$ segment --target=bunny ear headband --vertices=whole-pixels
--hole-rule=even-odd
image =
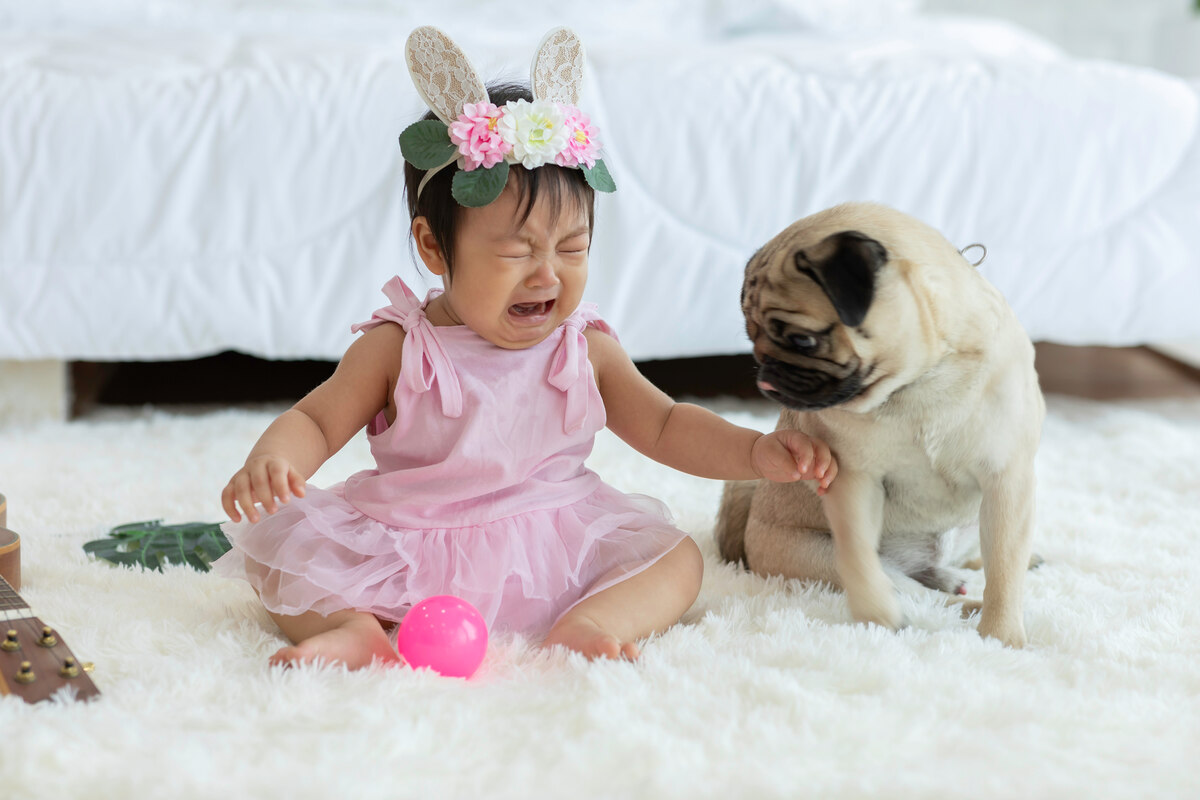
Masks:
[[[427,171],[418,188],[418,196],[433,175],[456,161],[459,168],[452,181],[452,195],[461,206],[478,207],[494,202],[506,185],[510,164],[521,164],[529,170],[549,163],[582,170],[588,184],[597,191],[612,192],[616,187],[603,161],[599,158],[600,144],[589,118],[575,106],[582,82],[583,46],[576,34],[567,28],[551,29],[538,46],[531,68],[533,102],[522,100],[507,103],[503,108],[491,104],[484,84],[462,50],[443,31],[426,25],[411,32],[405,47],[406,64],[418,93],[439,119],[416,121],[398,137],[404,159],[417,168]]]

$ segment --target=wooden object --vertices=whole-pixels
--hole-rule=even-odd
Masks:
[[[6,528],[0,526],[0,576],[16,590],[20,589],[21,582],[20,559],[20,541],[18,535]]]
[[[65,687],[74,687],[74,699],[84,699],[99,695],[99,691],[87,674],[87,667],[81,664],[55,631],[36,617],[9,582],[0,577],[0,695],[15,694],[31,704],[47,699]],[[3,533],[12,534],[6,529],[0,529]]]
[[[87,673],[91,665],[82,665],[53,629],[36,617],[18,593],[20,585],[20,536],[3,526],[7,523],[5,498],[0,494],[0,696],[12,694],[32,703],[47,699],[65,687],[73,687],[76,700],[100,695]]]
[[[1062,394],[1100,400],[1155,398],[1200,398],[1200,370],[1184,365],[1148,348],[1076,347],[1039,342],[1035,347],[1036,357],[1035,364],[1043,393]]]

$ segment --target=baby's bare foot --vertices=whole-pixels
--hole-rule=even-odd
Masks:
[[[307,638],[294,645],[282,648],[269,659],[272,665],[290,666],[320,659],[329,663],[339,663],[352,670],[368,667],[377,659],[383,664],[401,663],[397,652],[392,648],[387,636],[375,620],[353,619],[340,626]]]
[[[544,648],[559,644],[582,654],[590,660],[599,658],[636,660],[641,655],[635,642],[622,642],[615,636],[605,631],[591,619],[582,615],[569,615],[558,622],[550,632],[543,643]]]

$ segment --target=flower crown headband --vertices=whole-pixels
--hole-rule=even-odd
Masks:
[[[452,181],[452,196],[463,207],[483,207],[497,199],[507,182],[510,164],[521,164],[529,170],[548,164],[581,169],[588,184],[597,191],[614,192],[615,185],[600,155],[600,143],[588,116],[575,107],[582,82],[584,56],[582,43],[574,32],[564,27],[551,30],[540,42],[531,66],[531,84],[534,101],[516,100],[501,108],[490,103],[485,85],[461,49],[441,30],[425,25],[411,32],[405,47],[406,64],[419,95],[439,119],[419,121],[407,127],[399,137],[403,157],[416,168],[428,171],[417,189],[418,196],[433,175],[455,162],[459,168]]]

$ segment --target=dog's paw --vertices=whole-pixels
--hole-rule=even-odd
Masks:
[[[966,594],[966,580],[961,572],[950,568],[935,566],[931,566],[909,575],[915,580],[926,587],[952,595],[961,596]]]
[[[967,619],[973,616],[981,614],[982,608],[982,601],[978,600],[973,600],[961,599],[956,601],[960,604],[960,614],[963,619]]]
[[[996,639],[1006,646],[1016,649],[1023,648],[1027,642],[1023,622],[1019,615],[997,615],[989,614],[987,609],[983,609],[978,626],[978,633],[984,637]]]
[[[890,581],[886,579],[875,585],[860,587],[854,591],[846,590],[852,616],[857,622],[877,624],[892,630],[897,630],[905,626],[907,622],[901,613],[898,596]]]

